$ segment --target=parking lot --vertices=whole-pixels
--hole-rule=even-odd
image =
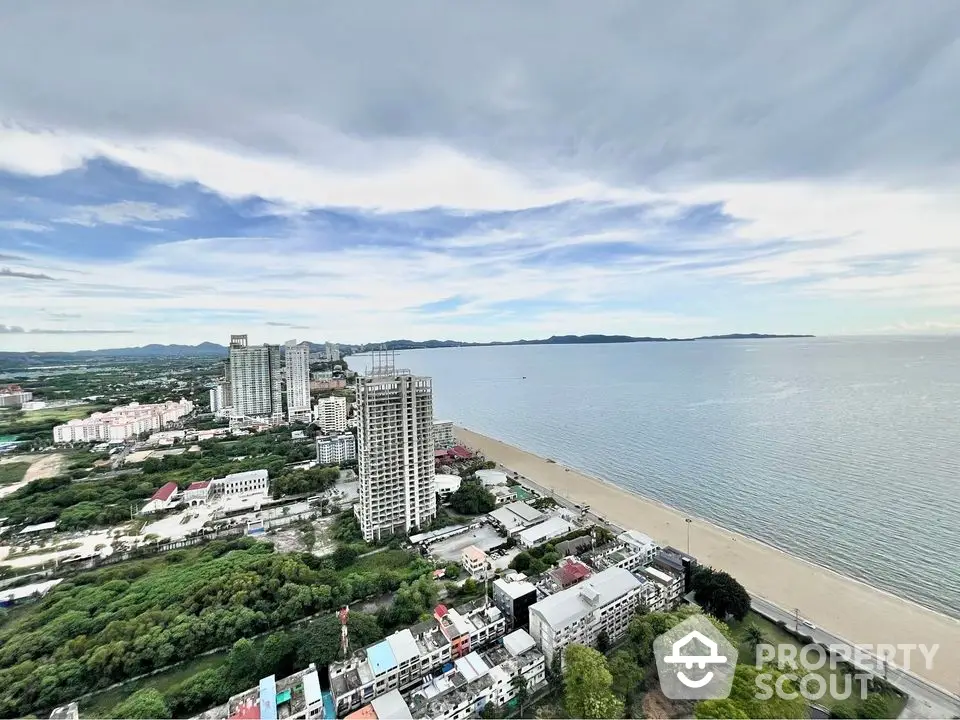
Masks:
[[[486,524],[480,527],[438,542],[430,546],[430,553],[446,561],[459,562],[464,548],[473,545],[485,551],[502,544],[506,540],[492,527]]]

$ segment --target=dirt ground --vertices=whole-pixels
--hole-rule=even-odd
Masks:
[[[0,498],[11,494],[36,479],[56,476],[60,471],[64,462],[64,455],[60,453],[41,455],[28,455],[10,456],[0,459],[0,463],[23,462],[31,462],[21,481],[3,486],[0,490]]]
[[[268,533],[264,538],[272,542],[278,552],[306,552],[307,549],[303,541],[299,522],[288,527]],[[336,516],[329,516],[315,520],[313,524],[315,531],[315,543],[312,550],[313,555],[320,557],[330,554],[336,549],[336,543],[329,538],[328,530]]]
[[[644,717],[653,720],[669,720],[692,717],[695,703],[688,701],[676,701],[667,699],[658,686],[649,690],[643,697],[642,705]]]

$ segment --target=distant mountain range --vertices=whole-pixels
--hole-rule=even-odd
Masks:
[[[338,344],[343,355],[362,353],[380,349],[394,350],[492,346],[598,344],[656,342],[688,342],[710,340],[748,340],[794,338],[810,338],[814,335],[743,334],[734,334],[685,338],[643,337],[598,334],[553,336],[543,339],[485,342],[469,342],[446,340],[415,341],[402,339],[378,343],[369,343],[360,345]],[[59,358],[74,361],[82,359],[131,358],[222,357],[228,354],[227,346],[209,342],[204,342],[197,345],[173,345],[151,344],[139,347],[118,348],[69,352],[0,352],[0,361],[13,363],[46,362]],[[313,351],[323,351],[323,344],[309,343]]]

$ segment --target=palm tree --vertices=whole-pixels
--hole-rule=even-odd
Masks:
[[[756,624],[750,624],[746,630],[746,642],[755,650],[758,645],[766,643],[766,638],[761,629]]]
[[[523,708],[524,704],[528,698],[528,693],[527,680],[521,673],[511,679],[511,685],[515,692],[518,704],[518,716],[523,718]]]

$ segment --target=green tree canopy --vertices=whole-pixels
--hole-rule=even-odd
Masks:
[[[692,576],[692,587],[696,594],[697,601],[705,611],[722,620],[730,616],[742,621],[750,610],[751,605],[749,595],[743,586],[727,573],[702,566],[695,569]]]
[[[492,494],[483,487],[481,483],[475,480],[465,480],[461,484],[459,489],[451,495],[448,502],[456,512],[466,515],[477,515],[492,511],[496,506],[496,502]]]
[[[115,718],[120,718],[142,720],[158,720],[172,717],[163,695],[155,688],[144,688],[136,692],[115,707],[113,711]]]
[[[567,647],[564,653],[564,704],[570,717],[587,719],[618,718],[623,716],[624,706],[622,701],[617,698],[612,689],[613,679],[603,655],[596,650],[580,645],[574,644]]]

